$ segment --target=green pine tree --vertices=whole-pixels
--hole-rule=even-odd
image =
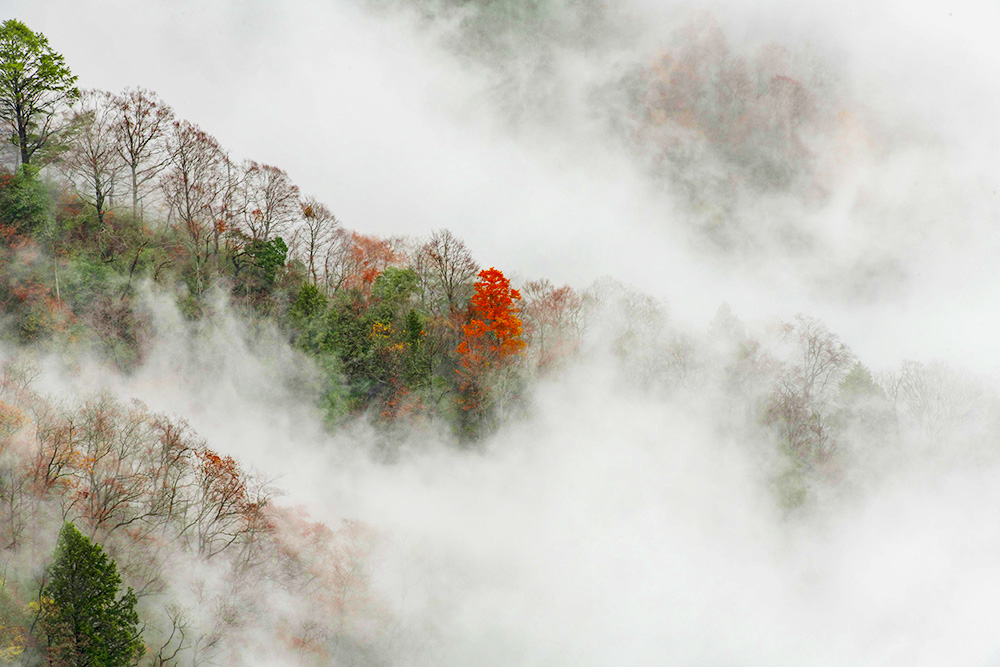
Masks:
[[[135,609],[136,597],[131,588],[118,598],[121,581],[116,565],[97,544],[93,544],[70,523],[63,525],[49,574],[49,579],[42,592],[42,597],[45,602],[43,622],[51,664],[78,667],[129,667],[136,664],[144,651],[138,628],[139,618]]]

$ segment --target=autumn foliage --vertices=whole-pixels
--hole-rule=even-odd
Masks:
[[[460,360],[459,372],[461,393],[460,403],[465,411],[481,406],[483,397],[483,376],[488,372],[501,369],[510,363],[511,358],[522,353],[526,343],[522,338],[523,326],[514,303],[522,298],[519,291],[511,288],[509,280],[497,269],[491,267],[480,272],[469,307],[470,320],[462,329],[464,337],[457,349]]]
[[[470,304],[470,322],[462,328],[466,338],[459,346],[458,351],[468,361],[474,356],[481,356],[487,365],[496,365],[512,355],[520,353],[526,344],[522,339],[522,322],[518,316],[519,310],[513,303],[522,299],[519,291],[510,288],[510,283],[499,269],[491,268],[479,272],[479,280],[474,284],[475,292]]]

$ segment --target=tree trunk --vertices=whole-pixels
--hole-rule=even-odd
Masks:
[[[27,131],[26,126],[20,119],[18,122],[18,136],[22,166],[29,164],[30,158],[28,150]]]
[[[138,219],[138,204],[137,181],[137,176],[135,164],[130,165],[131,169],[132,202],[132,209],[133,219]]]

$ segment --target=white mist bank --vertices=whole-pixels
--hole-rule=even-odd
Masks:
[[[376,531],[378,548],[371,563],[375,590],[395,621],[382,651],[392,665],[721,664],[983,664],[1000,657],[1000,641],[990,629],[991,592],[1000,575],[994,556],[1000,549],[1000,491],[993,482],[1000,471],[996,456],[978,456],[980,443],[953,441],[954,453],[933,453],[906,442],[893,466],[866,470],[863,462],[887,453],[874,452],[848,468],[850,479],[826,489],[808,511],[781,511],[772,481],[780,463],[771,446],[725,431],[722,415],[728,407],[710,391],[667,393],[631,387],[613,357],[597,349],[556,377],[540,382],[524,419],[508,424],[476,451],[460,451],[431,428],[412,433],[394,463],[378,462],[378,434],[358,422],[326,437],[311,408],[306,361],[268,336],[246,330],[223,308],[195,329],[182,321],[168,301],[154,301],[156,343],[146,364],[128,378],[86,365],[69,376],[48,371],[44,384],[71,392],[109,388],[123,398],[140,398],[153,409],[184,417],[216,449],[275,479],[281,505],[303,505],[313,517],[336,527],[343,518],[361,520]]]

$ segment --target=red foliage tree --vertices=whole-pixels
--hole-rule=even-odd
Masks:
[[[460,360],[459,374],[461,395],[460,402],[464,410],[471,410],[483,406],[483,377],[492,371],[498,371],[509,365],[512,358],[520,354],[525,346],[522,336],[523,326],[514,302],[521,299],[520,292],[510,287],[510,282],[500,271],[493,267],[480,272],[469,307],[470,320],[462,329],[464,337],[457,349]]]

